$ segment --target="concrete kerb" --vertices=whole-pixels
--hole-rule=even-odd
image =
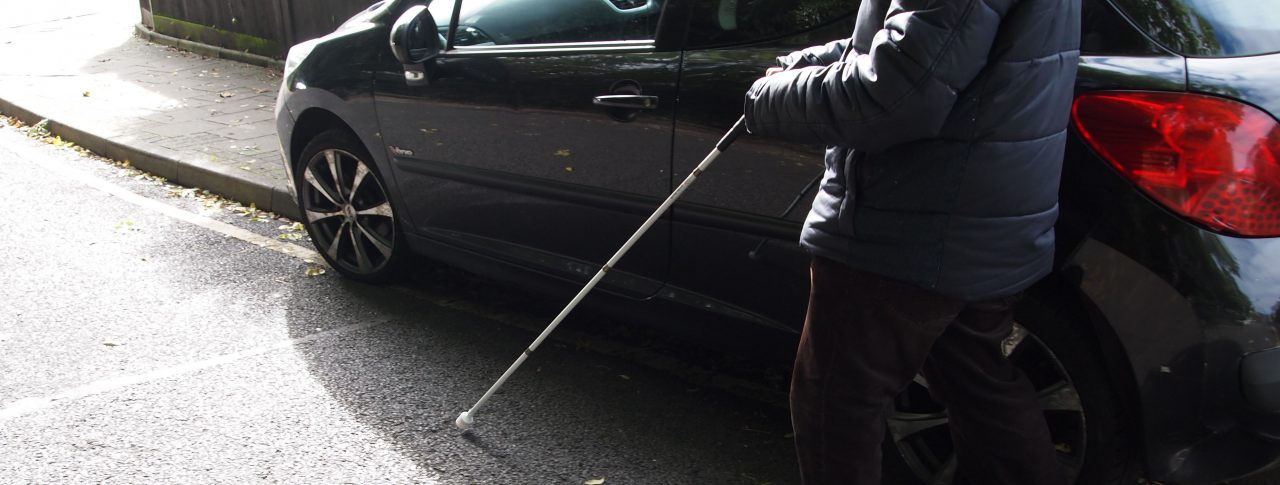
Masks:
[[[279,60],[263,56],[200,43],[174,37],[152,31],[140,23],[135,25],[135,30],[138,36],[148,41],[181,49],[206,56],[226,59],[259,66],[283,70],[284,62]]]
[[[0,97],[0,112],[29,124],[35,124],[47,119],[50,132],[100,155],[117,160],[128,160],[137,168],[165,178],[177,184],[205,189],[244,204],[254,204],[259,209],[273,212],[297,220],[301,215],[295,201],[283,184],[269,184],[251,179],[231,168],[182,160],[167,155],[155,153],[140,147],[118,142],[96,135],[91,132],[33,112]]]

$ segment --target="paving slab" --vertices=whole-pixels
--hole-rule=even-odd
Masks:
[[[51,0],[38,9],[16,2],[0,3],[0,75],[0,112],[32,124],[48,118],[50,131],[108,157],[130,160],[137,167],[162,175],[179,184],[201,187],[258,207],[296,218],[297,209],[288,193],[274,126],[274,105],[281,74],[278,67],[264,67],[198,54],[146,40],[138,36],[139,9],[133,0]]]

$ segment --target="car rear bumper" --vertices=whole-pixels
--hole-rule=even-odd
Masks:
[[[1241,391],[1247,403],[1255,409],[1263,412],[1280,414],[1280,349],[1270,349],[1245,355],[1242,359],[1240,367],[1240,373]]]
[[[1112,329],[1125,354],[1137,402],[1148,479],[1181,483],[1213,482],[1244,476],[1270,466],[1280,459],[1280,323],[1276,314],[1280,297],[1280,262],[1267,256],[1280,250],[1280,240],[1233,238],[1214,234],[1184,223],[1155,206],[1133,204],[1127,214],[1117,214],[1115,223],[1129,226],[1122,231],[1101,226],[1091,234],[1065,263],[1063,273],[1071,275],[1103,324],[1099,327]]]

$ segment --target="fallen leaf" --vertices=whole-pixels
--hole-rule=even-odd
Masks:
[[[50,131],[48,129],[49,123],[50,123],[48,119],[42,119],[41,121],[26,129],[26,135],[31,138],[38,138],[50,135]]]
[[[91,92],[89,91],[84,91],[82,94],[83,97],[89,97],[91,96]]]
[[[556,156],[567,157],[571,156],[571,150],[569,149],[559,149],[553,154]]]
[[[602,485],[606,482],[604,478],[599,478],[597,479],[591,479],[584,482],[584,485]]]
[[[631,378],[630,376],[626,375],[619,375],[619,377],[625,380],[630,380]]]
[[[224,91],[218,93],[218,96],[222,98],[229,98],[235,96],[235,93],[231,91]]]
[[[134,231],[139,230],[135,226],[136,222],[129,218],[125,218],[117,223],[114,229],[118,232]]]
[[[193,198],[197,189],[191,188],[173,187],[169,189],[167,196],[179,198]]]
[[[75,147],[74,143],[64,140],[60,136],[56,136],[51,140],[46,139],[50,143],[56,147],[62,148],[65,147]]]
[[[291,224],[280,225],[277,229],[285,233],[278,235],[278,239],[289,241],[298,241],[306,237],[305,226],[299,222],[295,222]]]
[[[309,266],[304,272],[305,276],[310,277],[314,277],[326,274],[326,271],[323,267],[317,266]]]
[[[574,170],[572,166],[566,166],[565,169],[566,172],[573,172],[573,170]]]
[[[109,347],[115,347],[125,345],[122,343],[120,343],[112,341],[105,341],[104,340],[103,345]]]

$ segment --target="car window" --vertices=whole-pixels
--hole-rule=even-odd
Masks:
[[[1122,15],[1106,0],[1083,0],[1081,4],[1082,31],[1081,36],[1081,52],[1085,55],[1121,55],[1128,56],[1158,55],[1165,53],[1153,42],[1132,26],[1129,20]]]
[[[1280,10],[1273,1],[1245,0],[1116,0],[1116,4],[1140,27],[1158,42],[1170,49],[1189,56],[1203,57],[1241,56],[1280,52]]]
[[[772,39],[813,29],[851,16],[856,13],[859,2],[850,0],[706,0],[696,2],[692,14],[688,45],[692,48],[742,44]]]
[[[652,40],[655,34],[662,0],[462,0],[454,46],[508,45]],[[435,0],[428,6],[443,35],[447,33],[456,0]]]

